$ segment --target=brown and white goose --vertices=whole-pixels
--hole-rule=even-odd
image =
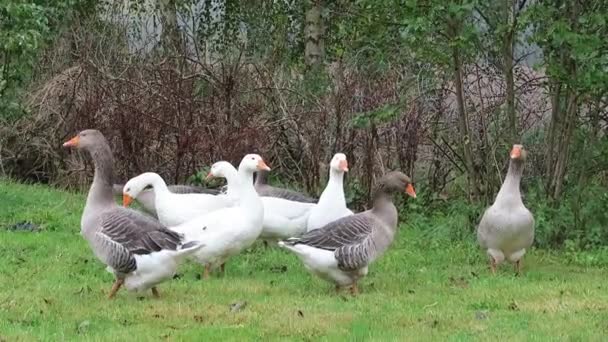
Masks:
[[[520,191],[520,184],[527,152],[522,145],[513,145],[510,156],[510,163],[507,175],[500,190],[497,195],[494,203],[484,213],[477,230],[478,241],[481,247],[486,250],[490,260],[491,272],[496,273],[496,267],[505,260],[515,263],[516,273],[521,273],[522,259],[528,248],[532,245],[534,238],[534,220],[533,216],[523,203]]]
[[[62,145],[87,151],[91,155],[95,168],[94,178],[89,192],[81,220],[81,233],[89,243],[91,248],[98,259],[108,266],[108,270],[114,274],[116,278],[108,297],[112,299],[123,284],[129,290],[142,291],[151,289],[154,296],[159,296],[155,285],[173,277],[178,265],[184,258],[200,249],[203,245],[194,241],[186,242],[182,235],[168,229],[152,218],[136,211],[120,207],[114,201],[112,186],[113,168],[113,155],[105,138],[98,130],[85,130]]]
[[[255,173],[255,177],[254,186],[256,190],[260,197],[272,197],[285,199],[290,201],[306,203],[317,203],[317,200],[301,193],[292,190],[281,188],[275,187],[267,184],[267,179],[268,171],[260,171]]]
[[[392,194],[399,191],[404,191],[412,197],[416,197],[410,178],[401,172],[393,171],[382,177],[375,189],[373,208],[355,215],[347,216],[332,222],[321,228],[307,232],[301,237],[280,241],[278,245],[295,253],[301,260],[309,271],[325,280],[335,283],[337,292],[341,287],[350,286],[353,294],[358,294],[357,281],[368,273],[368,265],[384,253],[392,243],[398,226],[398,215],[397,210],[392,201]]]

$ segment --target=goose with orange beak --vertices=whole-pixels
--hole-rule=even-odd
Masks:
[[[523,203],[520,188],[520,184],[527,153],[522,145],[516,144],[511,150],[509,167],[507,175],[497,195],[494,203],[484,212],[477,230],[477,236],[479,244],[486,252],[490,260],[490,266],[492,273],[496,272],[497,266],[506,260],[513,263],[517,274],[521,273],[523,257],[534,241],[534,219],[532,214]]]
[[[222,265],[231,257],[252,245],[261,234],[264,217],[264,208],[262,202],[253,185],[253,174],[257,171],[270,169],[259,154],[249,154],[242,159],[237,172],[237,182],[228,182],[228,193],[235,189],[238,194],[238,202],[233,206],[217,210],[174,227],[169,228],[191,239],[197,239],[197,241],[205,241],[205,248],[200,250],[201,253],[194,253],[192,258],[205,267],[204,277],[208,276],[208,270]],[[212,173],[211,177],[225,175]]]
[[[202,193],[175,193],[171,191],[160,175],[152,172],[146,172],[131,179],[123,186],[123,204],[126,208],[150,186],[154,191],[154,205],[156,214],[159,220],[163,225],[170,226],[175,226],[184,223],[197,217],[232,205],[234,201],[224,194],[214,195]]]
[[[398,212],[392,201],[392,194],[405,191],[408,195],[415,198],[416,194],[409,177],[399,171],[394,171],[382,176],[374,191],[374,200],[372,209],[359,213],[341,218],[322,227],[308,232],[299,238],[293,238],[278,242],[279,246],[283,247],[297,255],[311,273],[335,284],[337,292],[343,287],[349,287],[353,295],[358,293],[357,281],[368,273],[368,266],[384,253],[391,246],[398,228]]]
[[[329,166],[329,179],[326,187],[320,197],[318,202],[312,209],[307,222],[307,230],[309,231],[320,228],[333,221],[346,216],[353,215],[353,212],[347,208],[343,183],[344,175],[348,170],[348,162],[345,154],[338,153],[333,156]]]
[[[108,296],[112,299],[123,285],[129,290],[140,291],[151,289],[154,296],[159,296],[157,285],[173,277],[180,262],[186,257],[205,246],[196,241],[186,240],[184,236],[168,229],[152,218],[136,211],[120,207],[114,201],[112,186],[113,166],[113,156],[109,144],[103,135],[98,130],[84,130],[75,137],[66,142],[63,146],[86,151],[91,155],[95,168],[95,174],[81,219],[81,233],[88,242],[96,257],[107,266],[107,270],[115,275],[115,281]]]

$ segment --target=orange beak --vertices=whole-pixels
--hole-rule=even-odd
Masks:
[[[63,147],[77,147],[79,143],[79,136],[76,136],[71,139],[63,144]]]
[[[205,180],[207,181],[213,178],[214,178],[214,176],[211,171],[210,171],[206,177]]]
[[[258,161],[257,168],[260,170],[270,171],[271,170],[269,166],[262,160],[261,159]]]
[[[405,190],[408,195],[414,198],[417,198],[416,193],[412,184],[411,183],[407,185],[406,190]]]
[[[123,193],[123,206],[126,207],[127,207],[132,203],[133,199],[130,195],[126,194]]]
[[[347,172],[349,171],[348,167],[348,163],[347,160],[341,160],[339,163],[339,169],[345,172]]]
[[[511,159],[516,159],[520,157],[521,155],[521,147],[517,146],[515,146],[511,151]]]

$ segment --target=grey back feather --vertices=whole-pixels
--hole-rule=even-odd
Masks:
[[[101,232],[108,236],[112,240],[122,245],[131,253],[141,255],[159,251],[164,249],[169,250],[177,250],[178,246],[182,243],[182,235],[168,229],[152,218],[130,209],[120,207],[116,207],[101,214]]]
[[[317,203],[318,200],[305,195],[296,191],[291,190],[282,188],[275,187],[267,184],[267,171],[259,171],[255,173],[255,177],[254,186],[259,196],[264,197],[272,197],[285,199],[287,200],[305,203]]]
[[[98,232],[94,235],[92,243],[94,246],[93,250],[96,256],[105,264],[111,267],[116,272],[120,274],[127,274],[137,270],[136,260],[131,252],[121,244],[114,241],[108,236],[102,232]]]
[[[355,270],[364,267],[386,250],[392,241],[394,236],[394,231],[369,211],[345,217],[330,223],[322,228],[310,231],[299,238],[287,240],[287,243],[294,244],[304,244],[316,248],[334,251],[339,268],[346,271]]]

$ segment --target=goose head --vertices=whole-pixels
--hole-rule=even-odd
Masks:
[[[333,157],[330,163],[330,169],[335,172],[341,173],[346,172],[348,172],[348,164],[347,159],[345,154],[341,153],[336,153]]]
[[[131,179],[124,185],[123,190],[123,206],[127,207],[131,204],[133,200],[139,196],[139,194],[153,183],[154,179],[160,177],[156,174],[151,172],[147,172],[135,177]]]
[[[379,190],[384,193],[391,194],[403,191],[405,191],[407,195],[411,196],[412,198],[416,198],[416,193],[411,180],[408,176],[403,173],[399,171],[393,171],[384,175],[379,182]]]
[[[236,174],[236,170],[233,165],[226,161],[220,161],[213,164],[206,178],[206,180],[207,180],[218,177],[222,178],[226,178],[232,174]]]
[[[270,167],[266,164],[260,155],[256,154],[249,154],[244,157],[239,165],[239,170],[241,170],[252,173],[258,171],[270,171]]]
[[[63,147],[67,147],[86,150],[91,150],[95,148],[100,146],[101,143],[105,141],[105,139],[103,135],[100,131],[92,129],[88,129],[80,132],[75,136],[71,139],[63,144]]]
[[[510,153],[510,157],[512,161],[525,162],[525,161],[527,157],[527,150],[525,150],[523,145],[519,144],[514,144]]]

